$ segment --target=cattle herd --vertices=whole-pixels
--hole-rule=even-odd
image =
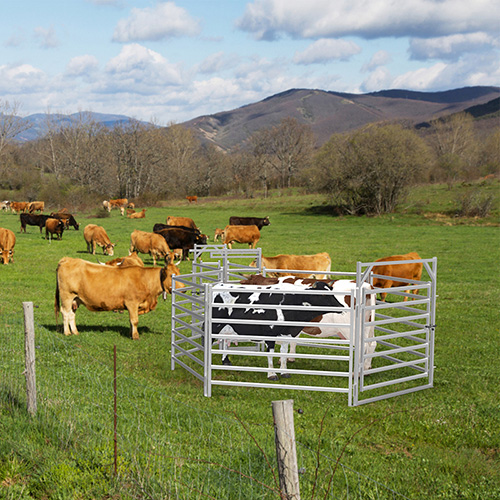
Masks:
[[[133,339],[138,339],[138,316],[155,309],[159,294],[171,293],[173,275],[181,274],[173,260],[189,259],[189,252],[197,245],[206,245],[210,237],[203,233],[191,218],[168,216],[165,223],[155,223],[151,232],[135,230],[131,233],[128,255],[102,264],[69,257],[62,258],[57,267],[55,306],[56,318],[60,311],[63,317],[63,330],[65,335],[78,334],[75,321],[75,312],[80,304],[92,311],[104,311],[129,310],[130,334]],[[266,270],[266,278],[252,278],[268,280],[257,283],[270,288],[283,286],[283,280],[299,280],[302,287],[331,290],[342,286],[347,295],[353,282],[339,283],[329,282],[328,273],[331,269],[331,259],[328,253],[322,252],[314,255],[290,255],[262,256],[262,270]],[[329,295],[319,296],[311,311],[292,311],[290,321],[313,322],[311,328],[296,328],[292,333],[287,326],[285,334],[293,337],[301,332],[311,335],[348,337],[349,331],[344,328],[332,327],[332,323],[348,323],[349,305]],[[3,201],[0,208],[20,215],[21,233],[25,233],[28,225],[37,226],[41,233],[45,227],[45,239],[61,239],[65,230],[71,227],[79,231],[79,226],[74,216],[64,209],[44,215],[45,202],[13,202]],[[248,244],[250,248],[255,248],[260,239],[261,230],[270,224],[269,217],[230,217],[228,226],[215,229],[214,243],[221,242],[231,248],[233,243]],[[373,285],[378,288],[404,286],[405,282],[398,279],[421,280],[422,263],[414,263],[380,265],[376,273],[395,279],[374,278]],[[88,253],[95,255],[97,247],[101,247],[104,255],[114,256],[114,246],[103,227],[95,224],[86,224],[83,233]],[[134,204],[125,199],[116,199],[102,202],[103,210],[119,209],[121,214],[132,219],[146,217],[146,208],[136,213]],[[10,229],[0,228],[0,247],[3,265],[14,261],[15,235]],[[416,252],[385,257],[377,261],[404,261],[421,259]],[[317,314],[323,306],[345,307],[343,314]],[[230,309],[214,308],[213,316],[222,319],[231,314]],[[269,335],[269,326],[252,328],[252,335]],[[153,260],[153,267],[146,267],[138,254],[148,254]],[[246,318],[259,308],[235,310]],[[234,333],[246,334],[247,325],[233,326]],[[240,299],[249,293],[236,287],[233,293]],[[214,333],[224,329],[224,323],[214,324]],[[290,300],[283,294],[267,300]],[[268,349],[274,351],[274,342],[267,342]],[[196,197],[186,197],[189,203],[197,202]],[[280,328],[276,327],[272,335],[280,336]],[[241,281],[241,287],[257,282]],[[375,343],[367,343],[367,349],[374,349]],[[162,267],[156,267],[157,260],[165,262]],[[290,296],[297,300],[302,300],[300,294]],[[291,342],[291,352],[293,356],[295,343]],[[286,357],[281,357],[282,367],[284,362],[286,367]],[[382,293],[380,299],[385,300],[387,293]],[[372,338],[373,330],[366,334]],[[271,371],[270,379],[277,375]],[[329,323],[325,328],[323,322]]]

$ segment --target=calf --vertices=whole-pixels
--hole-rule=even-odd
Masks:
[[[115,244],[111,242],[104,228],[100,226],[93,224],[88,224],[84,230],[84,238],[86,242],[87,246],[87,251],[95,255],[96,246],[102,247],[103,253],[113,257],[114,252],[114,248]]]
[[[190,203],[197,203],[197,199],[198,200],[196,195],[192,196],[186,196],[187,201]]]
[[[375,274],[387,276],[387,279],[377,277],[373,278],[373,286],[376,288],[402,287],[409,282],[404,280],[416,281],[420,281],[423,268],[422,262],[410,262],[402,264],[394,264],[374,265],[372,272]],[[396,255],[379,259],[375,262],[396,261],[420,260],[420,256],[415,252],[402,255]],[[385,302],[387,294],[386,292],[381,292],[381,300]],[[403,301],[407,301],[408,297],[406,296]],[[406,290],[406,293],[410,293],[410,290]],[[418,295],[418,289],[414,292]]]
[[[149,254],[153,259],[153,264],[156,265],[156,259],[165,259],[166,262],[170,253],[170,249],[164,238],[158,234],[153,232],[147,232],[138,230],[134,230],[131,235],[129,254],[135,251],[141,253]]]
[[[11,230],[4,228],[0,228],[0,249],[2,261],[3,264],[7,264],[10,262],[14,262],[13,255],[14,257],[14,248],[16,241],[15,235]]]
[[[49,217],[45,223],[45,239],[49,239],[50,242],[56,234],[58,240],[61,240],[63,232],[64,232],[65,226],[62,220],[57,219]]]
[[[79,230],[79,225],[73,215],[62,209],[61,211],[57,212],[51,212],[50,217],[62,220],[65,226],[65,229],[69,229],[70,226],[74,227],[75,230]]]
[[[249,248],[255,248],[257,243],[260,238],[260,231],[256,225],[234,225],[227,225],[223,232],[223,243],[227,245],[231,250],[233,242],[243,243],[247,243],[249,246]]]
[[[142,211],[138,212],[134,212],[127,215],[127,219],[128,218],[134,219],[145,218],[145,213],[146,209],[142,209]]]

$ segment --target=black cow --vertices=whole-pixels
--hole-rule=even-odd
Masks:
[[[270,225],[269,217],[262,218],[254,217],[243,217],[231,216],[229,219],[229,225],[256,225],[260,231],[263,228],[261,227]]]
[[[45,227],[46,221],[50,216],[46,215],[42,215],[25,213],[21,213],[20,216],[21,228],[21,232],[26,232],[26,226],[29,225],[35,226],[39,226],[40,232],[41,234],[44,227]]]
[[[188,257],[189,250],[194,248],[195,244],[206,245],[207,239],[205,235],[195,233],[193,230],[187,230],[170,226],[169,228],[159,230],[154,232],[163,236],[171,250],[180,248],[182,250],[183,260]]]
[[[214,304],[228,304],[224,307],[212,306],[212,333],[217,334],[221,333],[243,335],[250,335],[254,337],[253,341],[258,342],[258,337],[263,336],[278,337],[277,341],[288,350],[288,343],[284,343],[280,338],[286,336],[294,338],[301,332],[304,326],[255,324],[251,320],[265,321],[308,322],[329,312],[335,312],[327,309],[333,307],[346,309],[332,294],[324,293],[309,294],[299,291],[295,293],[283,293],[283,284],[263,286],[256,290],[255,286],[250,289],[244,285],[217,285],[213,286],[214,298]],[[273,356],[276,340],[265,340],[267,350],[270,354],[268,358],[268,379],[277,381],[278,377],[273,370]],[[326,282],[318,281],[311,286],[309,290],[328,291],[333,290]],[[247,320],[247,324],[239,324],[218,322],[214,320]],[[281,356],[280,368],[286,371],[286,356]],[[300,310],[289,309],[290,306],[308,306]],[[231,364],[228,357],[223,355],[223,364]],[[228,287],[232,290],[217,291],[218,287]],[[249,304],[245,308],[233,307],[238,304]],[[269,309],[262,309],[259,305],[274,306]],[[289,377],[287,373],[282,373],[282,377]]]
[[[79,230],[79,225],[72,214],[62,213],[51,213],[50,216],[52,218],[58,219],[63,221],[66,229],[68,229],[70,225],[71,226],[75,228],[75,230]]]

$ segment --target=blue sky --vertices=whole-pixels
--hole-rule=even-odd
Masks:
[[[422,91],[436,91],[476,85],[500,85],[500,0],[177,0],[173,1],[123,0],[0,0],[2,15],[0,19],[0,101],[18,104],[22,114],[89,111],[122,114],[164,125],[239,107],[292,88],[313,88],[344,92],[363,93],[392,88],[401,88]]]

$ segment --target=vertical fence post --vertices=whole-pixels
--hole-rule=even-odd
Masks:
[[[295,436],[294,430],[293,407],[293,400],[272,401],[273,416],[275,432],[275,441],[278,464],[280,487],[283,499],[290,500],[300,500],[300,495]]]
[[[37,411],[36,376],[35,357],[35,332],[34,327],[33,302],[23,302],[25,338],[25,370],[27,401],[27,410],[31,415],[35,415]]]
[[[114,474],[117,475],[117,368],[117,356],[116,345],[114,345]]]

